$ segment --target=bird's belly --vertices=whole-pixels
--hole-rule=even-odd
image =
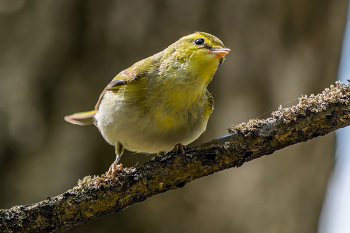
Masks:
[[[143,113],[134,107],[126,105],[123,101],[114,101],[106,100],[101,103],[98,112],[95,116],[97,126],[105,140],[110,144],[115,145],[119,142],[127,149],[132,151],[148,153],[156,153],[160,151],[169,151],[173,148],[175,144],[180,143],[186,145],[192,142],[200,136],[205,131],[208,119],[209,118],[203,119],[203,117],[197,119],[186,116],[187,112],[186,111],[175,114],[175,116],[167,116],[160,119],[157,114]],[[163,123],[163,118],[165,119]]]

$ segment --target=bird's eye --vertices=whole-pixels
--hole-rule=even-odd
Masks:
[[[201,45],[205,43],[203,42],[205,42],[203,38],[198,38],[194,40],[194,43],[197,45]]]

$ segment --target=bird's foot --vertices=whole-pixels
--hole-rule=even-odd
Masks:
[[[185,159],[185,148],[186,150],[187,146],[183,145],[180,143],[179,143],[175,145],[172,151],[175,151],[173,152],[178,153],[180,150],[182,153],[183,159]]]
[[[114,162],[115,163],[112,163],[109,169],[105,174],[106,174],[106,178],[107,177],[113,178],[117,176],[116,175],[123,172],[123,166],[122,164],[118,164]]]

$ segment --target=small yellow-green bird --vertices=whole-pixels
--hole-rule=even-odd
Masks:
[[[66,121],[74,124],[83,125],[95,124],[106,141],[115,147],[116,158],[106,175],[113,176],[123,168],[118,164],[125,148],[131,151],[147,153],[157,153],[162,154],[174,148],[183,150],[183,145],[187,145],[195,140],[205,131],[208,120],[213,110],[213,98],[206,87],[212,79],[217,69],[225,61],[225,55],[229,53],[230,49],[224,47],[223,43],[215,36],[204,32],[196,32],[178,40],[162,51],[152,56],[142,60],[116,75],[103,91],[98,100],[93,111],[76,113],[65,117]]]

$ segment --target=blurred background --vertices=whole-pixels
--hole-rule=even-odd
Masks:
[[[139,0],[127,1],[105,0],[101,1],[85,0],[56,1],[51,0],[0,0],[0,208],[9,208],[14,205],[29,204],[60,194],[76,185],[77,181],[87,175],[103,174],[114,160],[114,148],[106,143],[94,126],[81,127],[67,123],[62,119],[66,114],[93,109],[100,93],[114,76],[137,61],[159,52],[183,36],[196,31],[204,31],[218,36],[231,51],[222,67],[218,71],[208,88],[215,98],[215,110],[209,121],[207,131],[193,145],[207,141],[227,133],[227,127],[259,117],[266,118],[281,104],[285,107],[298,102],[294,99],[304,94],[318,93],[336,80],[347,6],[347,0],[287,0],[283,1],[263,0],[225,0],[216,2],[209,0]],[[66,231],[73,232],[239,232],[247,233],[316,232],[328,181],[334,165],[334,133],[287,148],[272,155],[247,163],[238,169],[233,168],[198,180],[187,185],[183,188],[156,196],[116,214],[105,216],[89,223]],[[127,167],[150,160],[151,156],[126,152],[121,162]]]

